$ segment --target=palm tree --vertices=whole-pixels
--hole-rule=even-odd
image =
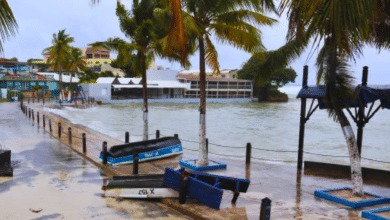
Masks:
[[[131,42],[127,42],[124,40],[117,38],[110,38],[104,42],[97,42],[89,45],[93,47],[93,49],[104,48],[119,52],[117,59],[119,65],[126,65],[129,60],[133,60],[132,67],[136,75],[142,75],[143,95],[143,116],[144,124],[143,139],[148,140],[148,105],[147,82],[146,72],[148,64],[154,59],[155,55],[164,56],[163,52],[167,47],[165,42],[167,37],[168,31],[167,25],[161,25],[161,22],[169,21],[168,18],[169,18],[168,14],[164,13],[163,6],[160,0],[133,0],[132,11],[127,11],[124,6],[118,0],[117,5],[116,13],[119,19],[122,32],[124,32],[126,36],[130,38]],[[173,61],[180,57],[176,54],[169,53],[169,59]]]
[[[52,44],[54,44],[52,46],[44,49],[42,53],[50,52],[50,56],[47,62],[50,63],[54,64],[54,68],[58,71],[59,75],[59,85],[60,99],[60,103],[61,105],[62,85],[62,69],[65,65],[67,58],[71,52],[71,48],[70,43],[74,42],[74,38],[69,36],[68,34],[65,34],[65,29],[58,31],[58,34],[53,34]]]
[[[205,68],[206,63],[213,68],[214,73],[219,73],[218,54],[211,39],[211,34],[220,42],[232,45],[239,49],[254,53],[264,50],[260,36],[261,32],[249,22],[260,25],[271,25],[276,21],[264,15],[250,10],[250,6],[254,7],[264,13],[264,8],[252,3],[257,3],[260,1],[232,0],[187,0],[183,5],[183,10],[191,16],[198,24],[199,31],[196,37],[199,49],[200,83],[200,128],[199,139],[200,165],[206,165],[208,161],[206,150],[206,82]]]
[[[79,70],[85,71],[87,63],[86,62],[84,58],[82,56],[82,52],[77,48],[73,48],[72,46],[71,51],[68,56],[67,63],[67,73],[68,71],[71,75],[70,82],[70,94],[72,94],[73,93],[72,82],[73,73],[79,74],[78,73]]]
[[[16,31],[17,31],[18,26],[15,18],[14,17],[13,13],[7,2],[7,0],[4,0],[0,2],[0,21],[1,19],[0,26],[0,34],[1,38],[0,43],[0,52],[3,52],[3,40],[5,40],[12,36],[14,36]]]
[[[323,44],[318,56],[316,64],[318,68],[317,83],[323,81],[327,89],[326,97],[326,101],[329,108],[329,112],[340,125],[347,143],[350,157],[353,192],[354,196],[363,196],[363,183],[358,149],[354,134],[350,123],[342,109],[347,106],[344,103],[350,94],[349,89],[352,77],[347,64],[349,60],[354,60],[355,57],[362,54],[362,49],[363,43],[368,42],[372,39],[372,35],[371,31],[378,11],[376,8],[378,2],[370,0],[340,1],[334,0],[322,1],[300,0],[284,0],[281,4],[281,10],[288,8],[289,26],[288,36],[303,36],[314,39],[314,45],[319,48],[322,42]]]

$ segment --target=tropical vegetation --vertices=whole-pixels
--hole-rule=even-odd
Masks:
[[[276,20],[255,11],[249,10],[253,8],[263,13],[267,8],[262,8],[258,1],[234,0],[188,0],[183,3],[183,17],[188,14],[195,20],[198,30],[195,37],[199,52],[200,80],[200,114],[199,145],[200,159],[199,164],[204,165],[208,163],[206,148],[206,75],[205,71],[206,63],[211,67],[216,74],[220,73],[218,58],[218,53],[213,43],[213,38],[222,43],[232,45],[237,48],[252,53],[263,51],[264,47],[261,40],[261,34],[255,25],[272,25]]]
[[[52,46],[44,49],[42,53],[50,52],[50,56],[46,62],[54,65],[54,70],[59,72],[59,85],[60,105],[63,98],[62,87],[62,71],[67,69],[66,68],[67,62],[73,48],[69,45],[74,41],[74,38],[69,36],[68,34],[65,34],[65,29],[58,31],[58,34],[53,34],[52,44],[54,44]]]
[[[1,35],[0,42],[0,51],[2,54],[3,50],[3,42],[12,36],[16,34],[18,27],[16,20],[11,9],[8,4],[7,0],[2,0],[0,3],[0,21],[1,19],[0,26],[0,37]]]
[[[279,66],[277,71],[273,72],[270,77],[267,78],[264,82],[262,78],[254,84],[253,92],[253,96],[258,98],[258,102],[265,102],[270,100],[270,97],[274,98],[278,98],[283,97],[287,100],[287,94],[281,92],[277,89],[291,82],[294,83],[297,76],[295,70],[290,67],[283,66]],[[253,80],[255,76],[264,74],[262,68],[265,62],[269,57],[272,52],[265,52],[263,56],[254,55],[245,63],[241,69],[237,72],[238,78],[242,79]]]
[[[94,49],[103,48],[118,52],[117,61],[118,66],[124,67],[130,64],[135,76],[142,75],[143,97],[143,116],[144,124],[143,139],[148,140],[148,102],[146,69],[150,62],[154,59],[155,55],[163,56],[163,52],[166,47],[164,43],[168,33],[168,29],[166,23],[169,22],[169,15],[164,11],[164,6],[160,0],[134,0],[133,3],[132,8],[129,12],[119,1],[117,3],[116,14],[119,18],[121,31],[131,40],[128,42],[119,38],[110,38],[104,42],[97,42],[89,45]],[[170,52],[169,56],[171,60],[179,58],[180,56]]]

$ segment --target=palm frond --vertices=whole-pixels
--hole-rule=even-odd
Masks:
[[[206,54],[205,60],[210,67],[212,68],[214,73],[219,74],[220,74],[219,64],[218,59],[218,53],[216,49],[209,38],[208,35],[205,35],[206,48],[205,49],[205,56]]]
[[[286,66],[294,60],[299,57],[306,47],[309,41],[308,37],[304,39],[294,39],[286,43],[285,45],[274,51],[263,52],[253,55],[259,58],[265,57],[264,62],[261,67],[261,71],[254,77],[253,81],[258,84],[262,85],[269,81],[273,74]]]
[[[260,31],[253,26],[248,24],[244,22],[238,22],[234,25],[229,25],[220,23],[216,23],[210,24],[210,29],[215,33],[215,37],[222,43],[226,43],[232,45],[237,48],[242,49],[246,51],[251,53],[260,51],[264,49],[260,35]]]
[[[264,15],[260,13],[255,12],[245,9],[239,9],[241,10],[233,11],[229,11],[218,15],[216,19],[215,19],[217,23],[223,23],[230,24],[242,21],[248,21],[254,23],[252,24],[265,25],[271,25],[277,22],[278,21],[274,19]]]

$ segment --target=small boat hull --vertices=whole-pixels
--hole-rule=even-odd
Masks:
[[[114,146],[110,149],[109,155],[107,158],[107,162],[113,165],[126,164],[133,163],[134,157],[134,153],[138,153],[139,157],[139,162],[159,159],[176,155],[184,153],[181,142],[177,138],[171,137],[166,138],[156,139],[148,141],[134,142],[129,144]],[[120,152],[125,152],[128,151],[132,154],[126,153],[117,153]],[[100,159],[103,159],[103,155],[101,152]],[[156,147],[159,143],[160,139],[162,144]],[[139,147],[141,146],[145,146],[145,148]],[[175,143],[171,145],[170,143]]]
[[[114,176],[113,179],[109,180],[107,184],[102,187],[105,191],[104,196],[109,197],[133,198],[140,199],[165,198],[178,198],[179,193],[172,189],[165,186],[163,182],[163,174],[139,174],[141,175],[123,176]]]
[[[104,196],[109,197],[134,198],[139,199],[165,198],[177,198],[179,197],[179,193],[174,190],[170,188],[124,188],[122,189],[115,189],[107,190],[104,194]]]

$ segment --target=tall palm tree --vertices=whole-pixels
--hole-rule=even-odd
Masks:
[[[251,6],[264,13],[265,9],[253,3],[257,3],[260,1],[238,0],[187,0],[183,5],[183,10],[191,16],[199,24],[198,27],[200,30],[196,37],[199,50],[200,82],[200,110],[199,149],[199,165],[206,165],[208,161],[206,150],[206,78],[205,69],[206,63],[211,67],[215,73],[220,73],[219,69],[218,54],[212,41],[212,35],[220,42],[232,45],[237,48],[253,53],[264,50],[261,39],[261,32],[251,24],[260,25],[271,25],[276,21],[260,13],[250,10]]]
[[[333,0],[323,1],[299,0],[283,0],[281,3],[281,9],[288,9],[289,25],[288,37],[306,35],[304,36],[314,39],[314,45],[319,48],[322,42],[323,45],[317,58],[318,73],[317,78],[318,82],[323,80],[327,89],[326,99],[329,109],[329,113],[338,121],[340,125],[346,140],[350,157],[353,192],[354,196],[363,196],[363,183],[360,162],[360,158],[357,145],[353,131],[349,121],[342,110],[345,106],[344,102],[350,94],[349,89],[352,77],[348,67],[347,62],[362,54],[362,47],[365,42],[369,42],[372,37],[371,30],[378,12],[376,8],[378,1],[366,0],[342,1]]]
[[[105,48],[118,52],[117,60],[119,65],[125,65],[130,59],[134,60],[132,67],[135,73],[142,76],[143,94],[143,116],[144,124],[143,139],[148,140],[148,105],[147,82],[146,70],[150,62],[154,59],[155,55],[163,56],[164,55],[163,51],[167,49],[166,40],[168,33],[167,25],[161,25],[161,22],[169,21],[168,13],[164,15],[163,5],[160,0],[133,0],[133,3],[131,11],[127,11],[124,5],[122,5],[118,0],[117,4],[116,13],[119,19],[122,32],[132,41],[130,42],[117,38],[110,38],[104,42],[97,42],[89,45],[94,49]],[[169,59],[173,61],[180,57],[176,54],[169,53]]]
[[[4,0],[0,2],[0,34],[1,38],[0,43],[0,52],[3,52],[3,41],[7,39],[12,36],[14,36],[17,30],[18,26],[15,18],[11,9],[8,4],[7,0]]]
[[[72,78],[74,73],[77,74],[79,70],[85,71],[87,63],[86,62],[84,58],[82,57],[82,53],[80,49],[72,47],[71,50],[71,51],[68,56],[67,63],[67,73],[68,71],[71,75],[70,82],[70,94],[74,93],[73,92],[72,83]]]
[[[47,62],[53,64],[56,71],[57,70],[59,74],[59,85],[60,99],[60,103],[61,105],[62,85],[62,69],[65,67],[67,59],[71,51],[71,48],[70,43],[74,42],[74,38],[69,36],[68,34],[65,34],[65,29],[58,31],[58,34],[53,34],[52,44],[54,44],[52,46],[44,49],[42,53],[50,52],[50,56]]]

